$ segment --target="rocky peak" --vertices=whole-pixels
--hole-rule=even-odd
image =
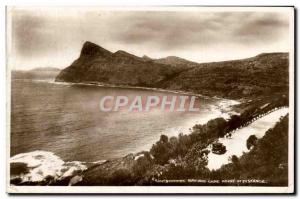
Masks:
[[[92,57],[97,56],[106,57],[111,56],[112,53],[109,51],[105,49],[98,45],[88,41],[86,42],[85,42],[82,48],[81,52],[80,57]]]

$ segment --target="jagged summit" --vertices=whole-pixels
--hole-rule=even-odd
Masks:
[[[97,56],[101,56],[106,57],[111,55],[112,53],[109,51],[96,44],[89,41],[86,41],[83,46],[81,52],[80,56],[82,57],[82,56],[86,57]]]

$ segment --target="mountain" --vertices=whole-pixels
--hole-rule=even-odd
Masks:
[[[59,75],[56,77],[56,81],[74,82],[95,82],[119,85],[123,85],[152,87],[176,90],[189,91],[205,95],[232,98],[253,97],[261,95],[269,95],[277,93],[283,94],[287,94],[288,90],[288,75],[289,57],[288,53],[263,53],[251,58],[237,60],[206,63],[196,63],[177,57],[172,56],[159,59],[152,59],[146,56],[140,57],[131,54],[120,50],[113,53],[91,42],[86,42],[82,48],[79,58],[73,62],[70,66],[61,71]]]
[[[56,77],[56,81],[77,82],[81,82],[94,81],[120,85],[143,86],[148,86],[150,87],[157,84],[163,80],[167,79],[180,72],[177,68],[167,65],[153,62],[153,61],[142,58],[120,50],[114,53],[111,52],[91,42],[85,42],[82,48],[79,58],[73,62],[70,66],[65,69]]]
[[[183,69],[183,70],[187,68],[195,67],[199,66],[199,63],[193,62],[179,57],[173,56],[169,56],[165,58],[162,58],[154,60],[155,63],[165,64],[174,66],[179,69]]]

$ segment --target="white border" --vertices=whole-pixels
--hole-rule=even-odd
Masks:
[[[212,194],[221,193],[233,193],[231,194],[240,193],[289,193],[293,192],[293,187],[255,187],[225,186],[77,186],[34,186],[11,186],[6,190],[11,193],[73,193],[191,193],[214,193]]]
[[[290,88],[290,95],[289,97],[290,101],[289,134],[289,187],[263,187],[253,186],[249,187],[233,186],[87,186],[74,187],[56,186],[9,186],[9,170],[10,136],[10,67],[7,67],[7,84],[6,109],[7,109],[6,116],[7,143],[6,178],[7,192],[12,193],[292,193],[294,190],[294,117],[294,8],[290,7],[213,7],[159,7],[153,6],[151,7],[98,7],[94,9],[127,10],[137,10],[168,11],[166,10],[175,11],[211,11],[215,12],[222,11],[261,11],[278,11],[278,12],[290,10],[291,15],[290,16],[290,42],[291,46],[290,55],[290,66],[289,70],[290,74],[289,82]],[[10,21],[9,12],[7,12],[7,35],[11,35]],[[8,36],[7,43],[7,56],[9,57],[11,38]],[[7,61],[7,66],[11,63],[9,59]]]

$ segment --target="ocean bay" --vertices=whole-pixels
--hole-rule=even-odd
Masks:
[[[154,107],[148,112],[129,112],[125,110],[116,112],[102,112],[99,108],[99,100],[104,96],[127,96],[130,100],[137,96],[156,96],[160,97],[165,96],[178,96],[180,94],[157,91],[139,89],[117,88],[64,84],[57,84],[47,81],[19,80],[12,80],[12,113],[11,117],[12,131],[12,142],[11,156],[24,152],[30,152],[38,150],[53,152],[64,160],[71,161],[75,160],[82,161],[95,161],[120,157],[128,154],[150,149],[152,145],[158,140],[161,134],[165,134],[169,136],[176,136],[180,133],[189,133],[189,129],[196,123],[204,123],[213,118],[220,116],[220,112],[215,109],[220,99],[199,98],[200,105],[200,112],[175,112],[162,110]]]

